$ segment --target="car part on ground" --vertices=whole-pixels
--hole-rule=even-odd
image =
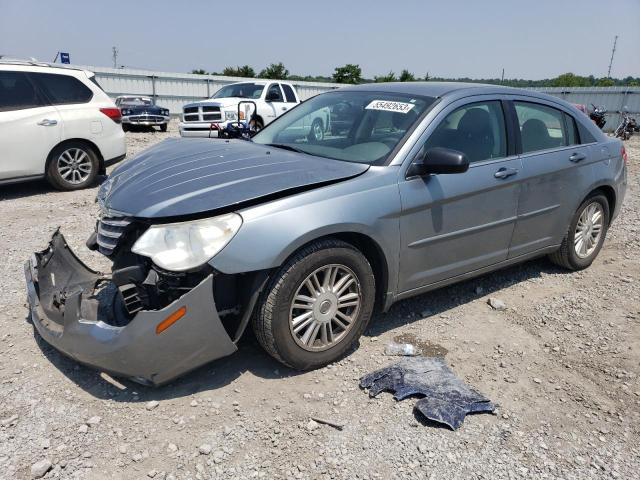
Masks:
[[[399,401],[412,396],[418,395],[425,396],[417,401],[414,408],[429,420],[446,425],[455,430],[461,426],[466,415],[470,413],[494,412],[496,406],[487,398],[459,379],[446,363],[444,359],[439,357],[408,357],[394,364],[363,376],[360,380],[360,387],[367,389],[370,397],[376,397],[383,391],[394,392],[394,399]]]

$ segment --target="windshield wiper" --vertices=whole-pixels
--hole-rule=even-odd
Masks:
[[[295,147],[291,146],[287,144],[270,143],[265,145],[267,146],[284,149],[298,153],[308,153],[304,151]]]

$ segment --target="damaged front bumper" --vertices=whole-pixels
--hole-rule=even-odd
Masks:
[[[209,275],[195,287],[165,307],[157,310],[141,310],[130,319],[124,318],[124,310],[118,307],[117,290],[108,278],[84,265],[69,248],[62,234],[55,232],[47,249],[34,255],[25,263],[25,270],[29,307],[33,323],[43,339],[62,353],[82,363],[115,375],[129,378],[140,383],[157,386],[213,360],[233,353],[238,349],[227,333],[218,315],[213,294],[213,276]],[[170,323],[167,329],[157,328],[164,321],[163,327]],[[182,313],[178,321],[170,322]]]

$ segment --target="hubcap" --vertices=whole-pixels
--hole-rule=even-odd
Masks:
[[[346,265],[332,264],[317,269],[306,278],[297,289],[290,308],[289,322],[290,330],[296,343],[302,348],[308,351],[320,351],[328,349],[340,342],[350,330],[358,315],[361,301],[361,290],[359,282],[355,274]]]
[[[91,160],[88,155],[84,150],[77,148],[69,148],[60,155],[57,160],[57,170],[60,176],[67,182],[73,184],[80,184],[87,180],[91,174],[92,168]]]
[[[317,141],[318,141],[322,140],[323,136],[323,133],[321,124],[317,123],[314,126],[314,136]]]
[[[581,214],[577,223],[574,235],[574,248],[576,255],[580,258],[585,258],[590,256],[596,249],[601,237],[603,229],[604,214],[602,206],[599,202],[593,202],[586,207]]]

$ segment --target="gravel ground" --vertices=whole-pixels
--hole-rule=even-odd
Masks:
[[[42,249],[58,224],[75,250],[91,265],[106,265],[104,259],[82,247],[96,220],[95,188],[75,193],[59,193],[39,183],[0,187],[0,248],[2,252],[0,306],[0,478],[9,478],[143,478],[166,479],[287,478],[637,478],[640,467],[640,259],[640,137],[628,141],[630,183],[622,213],[609,232],[603,251],[590,269],[570,274],[541,259],[396,304],[389,313],[377,316],[355,352],[342,361],[318,371],[299,373],[285,368],[263,353],[252,336],[248,334],[235,355],[208,365],[163,388],[150,389],[125,381],[112,383],[98,373],[66,359],[38,339],[26,317],[23,264],[31,252]],[[386,393],[372,400],[356,386],[360,376],[395,360],[383,355],[384,344],[401,335],[442,353],[456,372],[499,405],[495,415],[473,415],[455,432],[432,426],[413,414],[414,399],[396,402]],[[127,133],[129,156],[177,131],[174,124],[168,133]],[[311,417],[327,418],[345,425],[342,431],[310,421]],[[490,296],[505,302],[506,310],[493,310],[487,303]]]

